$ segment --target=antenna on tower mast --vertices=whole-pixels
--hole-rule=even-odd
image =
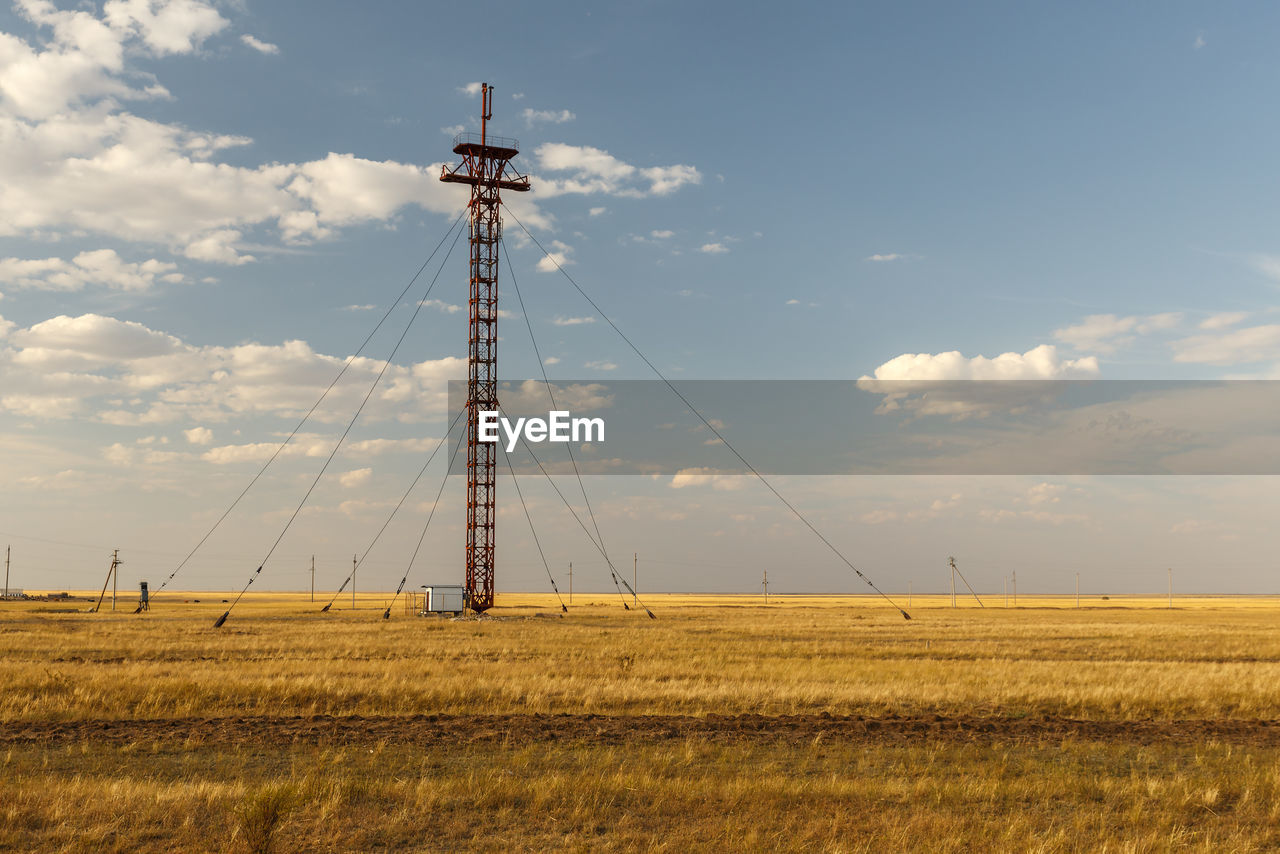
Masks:
[[[510,160],[519,153],[518,140],[488,135],[487,124],[492,117],[492,86],[482,83],[481,133],[462,132],[455,137],[453,151],[463,158],[457,166],[443,168],[440,181],[470,184],[470,281],[467,422],[467,470],[466,600],[470,608],[481,613],[494,605],[494,560],[496,505],[496,467],[497,443],[478,442],[479,412],[498,410],[497,387],[498,254],[501,235],[501,190],[525,192],[531,189],[529,179],[510,167]]]

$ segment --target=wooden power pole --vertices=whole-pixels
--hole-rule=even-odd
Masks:
[[[573,600],[573,571],[572,562],[570,562],[568,570],[569,586],[569,604],[572,604]]]
[[[105,592],[108,584],[112,583],[118,573],[118,568],[122,563],[118,557],[118,549],[113,551],[113,555],[107,578],[104,581],[104,585],[99,598],[96,604],[92,610],[93,614],[99,612],[102,603],[105,596]],[[115,606],[116,591],[113,587],[113,611]]]
[[[310,570],[311,574],[311,602],[315,602],[315,556],[311,555],[311,566]]]

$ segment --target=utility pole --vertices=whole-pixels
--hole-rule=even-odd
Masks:
[[[768,587],[767,570],[764,570],[763,577],[762,585],[764,598],[764,602],[767,606],[768,602]]]
[[[357,555],[353,554],[352,588],[352,609],[356,609],[356,579],[355,575],[358,564]]]
[[[5,582],[5,597],[7,600],[9,593],[9,580],[10,556],[11,546],[6,546],[6,561],[5,565],[6,569]]]
[[[632,587],[633,593],[633,604],[638,606],[638,569],[638,553],[633,553],[633,583]]]
[[[1013,599],[1015,608],[1017,605],[1017,599],[1016,576],[1016,569],[1012,574]]]
[[[572,604],[573,600],[573,581],[572,583],[573,573],[572,562],[570,562],[568,570],[569,586],[569,604]]]
[[[118,549],[113,552],[112,574],[112,590],[113,594],[112,603],[112,611],[114,612],[116,608],[117,595],[118,589],[118,571],[115,569],[119,566],[118,555]]]
[[[315,602],[315,557],[313,553],[311,557],[311,602]]]
[[[985,605],[964,576],[958,569],[954,556],[949,558],[949,564],[951,569],[952,589],[952,606],[956,608],[955,595],[955,578],[958,574],[961,580],[981,607],[985,609]]]
[[[104,598],[107,586],[116,576],[121,562],[118,557],[118,548],[113,553],[111,564],[109,568],[108,575],[104,581],[104,585],[96,604],[91,611],[93,614],[99,612]],[[113,588],[113,611],[115,602],[115,591]]]
[[[497,379],[499,242],[501,238],[501,190],[524,192],[530,190],[530,180],[508,165],[520,150],[516,140],[488,135],[487,123],[492,117],[493,88],[483,82],[480,133],[462,132],[455,137],[453,151],[462,158],[456,167],[444,166],[439,180],[470,185],[470,242],[468,382],[467,410],[466,591],[472,611],[483,612],[494,606],[497,443],[478,441],[480,412],[498,410]]]

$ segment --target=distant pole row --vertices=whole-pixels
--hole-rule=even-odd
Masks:
[[[106,581],[94,611],[99,609],[105,596],[106,586],[112,584],[112,611],[116,608],[118,589],[118,569],[123,563],[119,558],[119,549],[113,551]],[[1004,586],[1003,591],[1005,608],[1009,606],[1010,585],[1012,581],[1013,604],[1017,608],[1017,578],[1016,571],[1003,578]],[[10,588],[11,544],[6,547],[4,597],[8,599]],[[951,608],[957,608],[955,585],[956,568],[953,560],[950,566],[950,586]],[[633,553],[633,601],[638,602],[638,553]],[[1172,568],[1167,568],[1168,585],[1167,592],[1169,610],[1174,608]],[[358,555],[353,555],[353,567],[351,581],[352,609],[356,607],[355,571],[358,564]],[[315,556],[311,555],[310,565],[311,585],[310,599],[315,602]],[[1077,570],[1075,574],[1075,608],[1081,608],[1080,574]],[[568,563],[569,603],[573,602],[573,563]],[[763,575],[762,586],[764,602],[768,605],[768,575],[766,569]],[[913,606],[913,581],[908,581],[908,607]]]
[[[1015,571],[1003,577],[1003,594],[1005,607],[1009,607],[1010,587],[1012,583],[1013,605],[1017,608],[1017,577]],[[953,557],[950,561],[950,595],[951,605],[953,609],[958,607],[956,596],[955,582],[957,570]],[[1172,568],[1168,568],[1168,608],[1172,610],[1174,606],[1173,593]],[[1075,602],[1076,608],[1081,608],[1080,572],[1076,571],[1075,576]],[[911,606],[913,598],[913,583],[908,581],[908,606]]]

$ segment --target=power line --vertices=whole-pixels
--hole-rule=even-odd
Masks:
[[[536,533],[528,506],[523,498],[515,471],[509,455],[505,454],[503,456],[508,465],[516,492],[529,525],[531,534],[549,580],[560,604],[563,612],[567,613],[567,608],[561,596]]]
[[[572,506],[565,497],[537,456],[533,452],[522,433],[520,439],[522,445],[551,485],[566,507],[592,543],[602,555],[608,567],[616,585],[620,582],[634,596],[635,592],[626,581],[625,577],[621,577],[602,547],[591,535],[591,533]],[[638,600],[638,595],[635,600],[651,619],[657,618],[650,609]]]
[[[500,246],[507,263],[509,274],[518,299],[535,354],[553,410],[557,410],[553,387],[550,381],[536,341],[529,314],[525,306],[508,252],[504,241],[500,241]],[[590,516],[600,550],[607,557],[607,548],[603,539],[594,510],[588,497],[582,477],[573,452],[571,442],[565,444],[587,511]],[[615,576],[615,587],[625,610],[630,610]],[[514,468],[512,474],[514,479]]]
[[[746,459],[711,423],[665,376],[601,309],[598,305],[512,212],[512,218],[529,238],[592,307],[613,329],[666,386],[670,391],[678,397],[749,471],[819,539],[834,554],[873,590],[882,598],[899,611],[906,621],[911,619],[909,614],[884,593],[833,544],[752,465]]]
[[[466,212],[465,208],[453,222],[440,241],[354,353],[346,360],[341,369],[321,395],[267,461],[211,527],[162,583],[153,595],[160,593],[216,530],[293,439],[363,351],[442,247],[453,229],[458,226]]]
[[[356,566],[343,582],[331,600],[321,609],[321,613],[328,612],[338,597],[352,580],[356,571],[365,564],[370,553],[422,477],[440,449],[447,440],[454,427],[465,410],[460,410],[451,423],[415,477],[372,540],[364,551]]]
[[[349,434],[390,365],[422,308],[425,301],[434,287],[463,230],[459,229],[454,240],[422,297],[418,300],[414,310],[391,351],[347,426],[291,516],[259,565],[225,613],[215,621],[215,628],[221,627],[249,587],[258,576],[290,528]]]
[[[436,497],[404,574],[394,595],[383,616],[383,620],[389,620],[391,610],[403,590],[426,535],[439,503],[444,489],[447,484],[450,470],[462,445],[461,441],[455,447],[451,458],[446,470]]]

